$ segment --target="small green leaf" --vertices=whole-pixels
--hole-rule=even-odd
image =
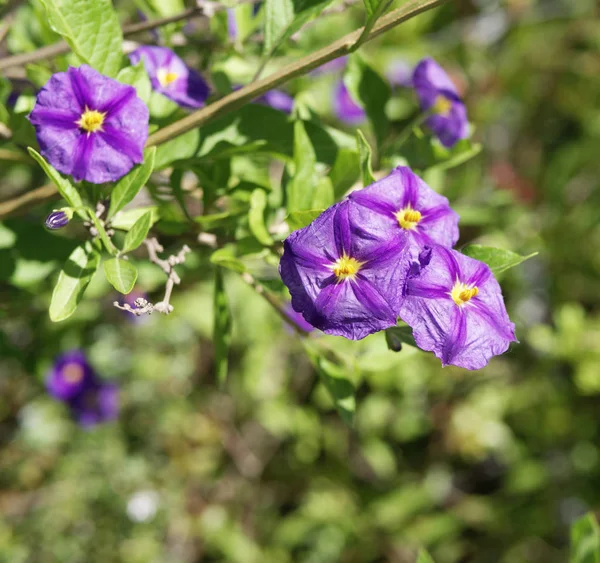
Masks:
[[[361,130],[357,130],[356,134],[357,136],[357,142],[360,159],[360,167],[362,175],[363,187],[365,187],[375,182],[372,169],[372,150]]]
[[[85,221],[87,217],[83,208],[83,203],[80,194],[70,181],[63,176],[55,169],[36,151],[32,148],[28,147],[29,154],[38,162],[48,177],[55,185],[63,198]]]
[[[344,76],[344,82],[352,98],[364,108],[371,123],[377,139],[379,147],[388,133],[389,123],[385,113],[385,107],[391,96],[390,85],[357,54],[352,54],[350,58]]]
[[[79,246],[72,252],[60,273],[56,284],[54,288],[49,309],[49,316],[52,321],[57,322],[64,320],[73,314],[99,264],[100,256],[90,241],[86,241],[83,245]]]
[[[317,357],[315,365],[318,373],[323,383],[329,392],[332,398],[338,412],[345,423],[350,426],[353,424],[354,415],[356,408],[355,391],[354,386],[350,380],[346,377],[346,369],[322,357]]]
[[[124,240],[122,252],[124,253],[129,252],[139,247],[147,236],[149,230],[152,224],[152,211],[147,212],[138,219],[127,233]]]
[[[335,162],[329,174],[333,185],[335,199],[339,199],[355,184],[359,177],[360,173],[360,165],[359,156],[355,149],[351,150],[349,149],[341,148],[338,152]]]
[[[213,339],[215,350],[215,369],[217,380],[221,386],[224,384],[227,377],[229,352],[231,340],[231,331],[232,319],[228,301],[224,286],[222,269],[218,266],[215,270],[214,305],[214,316]]]
[[[571,551],[569,563],[600,563],[600,528],[593,513],[589,513],[578,519],[571,527]]]
[[[137,268],[127,261],[119,258],[112,258],[103,262],[103,266],[106,277],[110,284],[118,291],[123,294],[129,294],[134,287],[138,274]]]
[[[288,183],[286,188],[287,196],[287,209],[289,213],[310,209],[312,208],[313,197],[315,188],[318,182],[316,170],[316,156],[313,146],[302,121],[299,120],[294,123],[294,160],[295,168],[294,175]]]
[[[287,216],[286,220],[291,230],[297,230],[306,226],[309,224],[325,210],[323,209],[310,209],[312,210],[300,211],[291,213]]]
[[[139,61],[136,65],[121,69],[116,78],[120,82],[134,86],[136,88],[137,94],[144,103],[148,104],[152,90],[150,80],[147,72],[145,69],[143,61]]]
[[[267,205],[267,197],[265,191],[259,188],[252,192],[250,200],[250,209],[248,215],[249,226],[252,233],[257,239],[261,243],[266,246],[270,246],[273,244],[273,240],[269,234],[264,222],[264,212]]]
[[[406,326],[397,326],[395,327],[391,327],[385,330],[385,336],[388,347],[391,351],[398,352],[402,350],[402,344],[407,344],[413,347],[417,347],[410,327]]]
[[[129,231],[140,217],[147,213],[151,213],[151,225],[157,222],[159,218],[159,212],[157,206],[146,206],[118,212],[109,223],[112,228],[125,231]]]
[[[222,248],[214,251],[210,258],[211,263],[231,270],[240,273],[246,272],[246,267],[233,253],[229,248]]]
[[[497,275],[537,255],[537,252],[524,256],[518,254],[510,251],[481,245],[475,244],[471,244],[462,249],[462,253],[470,257],[486,263],[495,275]]]
[[[110,0],[41,0],[46,10],[50,25],[54,31],[61,35],[82,63],[88,64],[104,75],[115,77],[120,69],[122,60],[122,33],[120,23]]]
[[[433,559],[425,549],[420,549],[418,554],[416,563],[435,563]]]
[[[118,252],[118,250],[106,232],[104,226],[100,220],[96,215],[92,209],[87,208],[88,216],[92,221],[104,246],[108,252],[112,255],[116,255]]]
[[[150,176],[154,168],[156,149],[155,147],[145,150],[143,163],[135,167],[125,176],[120,179],[115,186],[111,194],[110,208],[107,217],[110,219],[127,204],[132,201],[139,191],[143,188]]]

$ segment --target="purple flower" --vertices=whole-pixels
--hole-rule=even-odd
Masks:
[[[285,314],[296,324],[306,332],[309,333],[314,331],[316,328],[305,320],[301,313],[296,312],[289,303],[285,308]],[[294,333],[293,329],[286,323],[284,327],[289,333]]]
[[[47,389],[49,394],[58,399],[64,401],[71,399],[81,392],[85,388],[95,379],[94,373],[83,352],[79,350],[73,350],[59,355],[55,360],[52,368],[47,377],[46,383]]]
[[[66,226],[72,218],[73,214],[73,210],[67,207],[59,210],[55,210],[46,217],[45,224],[46,228],[51,230],[55,230],[60,229]]]
[[[366,117],[366,113],[351,97],[342,79],[340,79],[334,87],[333,98],[333,107],[335,115],[342,121],[352,125],[358,124],[364,121]]]
[[[88,428],[101,423],[112,421],[118,417],[119,409],[119,390],[117,385],[100,382],[96,381],[82,390],[80,393],[69,402],[72,414],[77,422],[84,428]]]
[[[125,175],[134,165],[143,162],[143,148],[147,138],[149,114],[148,109],[141,99],[137,97],[135,88],[102,75],[87,65],[83,65],[78,68],[69,67],[67,72],[55,73],[38,94],[35,106],[28,118],[35,128],[42,155],[59,171],[73,176],[76,181],[84,180],[96,184],[114,181]]]
[[[419,100],[422,111],[430,111],[434,114],[427,118],[426,123],[432,130],[444,146],[451,147],[459,140],[467,137],[469,130],[465,106],[460,98],[456,88],[445,71],[432,58],[425,58],[418,63],[413,74],[413,84]]]
[[[405,237],[400,233],[383,240],[372,233],[377,231],[377,224],[365,223],[366,219],[358,213],[355,221],[351,216],[358,206],[352,209],[352,203],[346,200],[327,209],[308,226],[292,233],[284,242],[284,253],[281,259],[279,269],[283,281],[290,291],[293,309],[302,314],[307,322],[328,334],[338,335],[355,340],[396,324],[402,294],[401,290],[408,265],[405,252]]]
[[[447,198],[438,194],[407,167],[397,167],[386,177],[365,188],[352,192],[349,196],[350,200],[370,211],[368,220],[370,224],[377,225],[377,230],[389,232],[388,236],[394,236],[398,231],[406,234],[415,256],[424,245],[438,244],[449,247],[453,247],[459,237],[458,221],[460,217],[450,207]]]
[[[231,40],[235,41],[237,37],[238,31],[235,13],[235,9],[231,8],[227,8],[227,23],[228,35]]]
[[[198,108],[203,106],[209,94],[209,87],[203,78],[193,70],[186,66],[184,62],[171,50],[165,47],[149,46],[143,46],[130,53],[129,58],[132,64],[137,64],[140,60],[144,60],[144,66],[150,78],[153,89],[159,92],[179,105],[186,108]]]
[[[257,103],[262,103],[276,109],[289,114],[292,112],[294,101],[293,97],[283,91],[274,89],[267,92],[256,100]]]
[[[392,86],[407,87],[413,87],[413,68],[409,63],[401,59],[395,59],[389,66],[386,73],[388,80]]]
[[[472,370],[483,368],[492,356],[504,353],[508,349],[510,342],[515,342],[514,326],[507,314],[500,287],[488,265],[450,249],[438,245],[431,247],[426,247],[412,266],[406,280],[405,297],[400,310],[400,318],[412,327],[414,339],[420,348],[433,352],[442,362],[442,366],[453,365]]]

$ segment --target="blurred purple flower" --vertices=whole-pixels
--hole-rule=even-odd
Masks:
[[[88,428],[101,423],[114,420],[118,417],[119,409],[119,390],[117,385],[95,381],[84,389],[68,403],[72,413],[77,422],[84,428]]]
[[[407,87],[409,88],[413,86],[413,67],[407,62],[400,59],[395,59],[389,66],[386,73],[386,76],[391,85],[397,87]]]
[[[283,281],[290,291],[293,309],[302,314],[307,322],[328,334],[338,335],[355,340],[361,339],[368,335],[396,324],[402,294],[401,290],[408,265],[405,250],[405,237],[400,233],[383,241],[373,234],[378,228],[377,223],[354,222],[351,218],[352,202],[345,200],[327,209],[308,226],[292,233],[284,242],[284,253],[281,259],[279,269]]]
[[[69,67],[67,71],[54,74],[37,95],[37,100],[29,119],[35,128],[42,155],[60,172],[72,175],[76,181],[83,180],[97,184],[117,180],[124,175],[135,165],[143,161],[143,148],[148,135],[149,110],[141,99],[137,97],[135,88],[102,75],[87,65],[83,65],[77,68]]]
[[[429,126],[444,146],[451,147],[459,140],[467,137],[469,132],[469,126],[465,107],[454,85],[445,71],[432,58],[425,58],[418,63],[413,74],[413,84],[419,100],[422,111],[430,111],[434,114],[427,118],[425,123]]]
[[[71,208],[62,208],[64,209],[55,210],[49,214],[46,218],[45,223],[46,228],[51,230],[55,230],[60,229],[66,226],[72,218],[73,212]]]
[[[289,114],[292,112],[294,101],[293,97],[286,93],[280,90],[271,90],[255,100],[257,103],[261,103],[269,106],[273,108]]]
[[[386,177],[365,188],[352,192],[349,196],[350,200],[369,211],[366,216],[369,224],[377,225],[377,230],[389,232],[388,238],[398,232],[406,233],[415,257],[423,246],[437,244],[449,247],[453,247],[459,237],[458,221],[460,216],[450,208],[447,198],[438,194],[432,189],[408,167],[397,167]]]
[[[450,249],[437,245],[424,249],[411,267],[405,286],[405,298],[400,309],[400,318],[412,327],[414,339],[420,348],[433,352],[442,362],[442,366],[453,365],[472,370],[483,368],[492,356],[504,353],[508,349],[510,342],[516,342],[514,327],[507,314],[500,287],[488,265]]]
[[[186,66],[184,62],[171,50],[165,47],[149,46],[142,46],[128,55],[132,64],[137,64],[140,60],[144,60],[144,66],[150,78],[153,89],[157,91],[181,106],[187,108],[198,108],[204,106],[205,102],[209,95],[209,88],[207,83],[198,73]]]
[[[334,87],[333,96],[333,110],[338,119],[351,125],[355,125],[364,121],[366,117],[366,113],[351,97],[342,79],[340,79]]]
[[[310,75],[315,76],[331,73],[340,72],[344,70],[347,64],[348,56],[344,56],[339,58],[331,60],[318,67],[309,73]]]
[[[235,9],[231,8],[227,8],[227,23],[228,35],[231,40],[234,41],[237,39],[238,30],[235,13]]]
[[[285,314],[296,324],[305,331],[309,333],[314,331],[316,328],[305,320],[301,313],[295,312],[290,303],[285,306]],[[284,326],[287,331],[294,334],[294,330],[286,323]]]
[[[49,394],[58,399],[64,401],[69,400],[81,393],[83,389],[90,385],[95,378],[93,370],[89,364],[83,351],[79,350],[72,350],[59,355],[55,360],[53,366],[48,375],[46,381],[46,386]]]

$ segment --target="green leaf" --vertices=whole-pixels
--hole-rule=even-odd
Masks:
[[[367,17],[370,19],[379,13],[380,14],[382,13],[392,4],[393,0],[363,0],[367,14]]]
[[[110,219],[127,204],[132,201],[137,194],[144,186],[148,180],[154,168],[156,152],[156,147],[145,150],[143,163],[135,167],[125,176],[120,179],[115,186],[111,194],[110,208],[107,217]]]
[[[124,253],[129,252],[139,247],[147,236],[149,230],[152,224],[152,211],[147,212],[138,219],[127,233],[124,240],[122,252]]]
[[[413,347],[417,347],[410,327],[406,326],[397,326],[395,327],[391,327],[385,330],[385,336],[388,349],[395,352],[399,352],[402,348],[402,344],[407,344]]]
[[[426,550],[422,549],[420,549],[418,553],[417,559],[416,563],[435,563],[433,559]]]
[[[113,287],[122,294],[126,294],[130,293],[134,286],[137,279],[138,273],[137,269],[128,261],[118,258],[111,258],[103,263],[104,271],[106,278]]]
[[[324,209],[331,206],[335,203],[335,197],[333,185],[331,179],[328,177],[321,177],[318,181],[313,193],[313,198],[311,204],[311,209]]]
[[[54,184],[63,198],[77,213],[82,219],[87,220],[86,214],[83,208],[83,203],[80,194],[73,184],[63,176],[55,169],[36,151],[32,148],[28,147],[29,154],[38,162],[48,177]]]
[[[309,224],[325,210],[323,209],[312,209],[310,210],[300,211],[291,213],[287,216],[286,220],[291,230],[297,230],[306,226]]]
[[[99,264],[100,256],[89,240],[82,245],[77,247],[71,254],[61,270],[56,284],[54,288],[49,309],[49,316],[52,321],[57,322],[64,320],[73,314]]]
[[[356,134],[360,160],[360,167],[362,176],[363,188],[375,182],[372,169],[372,150],[361,130],[357,130]]]
[[[346,368],[338,365],[320,356],[313,356],[312,358],[316,369],[322,381],[332,398],[335,406],[342,419],[347,425],[352,426],[354,415],[356,408],[355,391],[354,386],[350,380],[346,377]]]
[[[151,225],[157,222],[159,218],[159,212],[157,206],[145,206],[118,212],[111,221],[111,227],[115,229],[126,231],[130,230],[138,219],[146,213],[151,213]]]
[[[261,243],[266,246],[270,246],[273,244],[273,240],[269,234],[264,222],[264,212],[267,206],[267,197],[265,191],[259,188],[252,192],[250,200],[250,209],[248,215],[249,226],[252,233],[257,239]]]
[[[266,0],[264,4],[265,30],[265,40],[264,49],[265,53],[269,55],[273,54],[276,49],[293,34],[297,31],[309,20],[321,13],[324,8],[333,1],[331,0]]]
[[[105,248],[111,255],[116,255],[118,252],[118,250],[106,232],[104,225],[96,215],[92,209],[87,208],[88,215],[91,220],[92,221]]]
[[[334,192],[334,198],[339,199],[355,184],[359,177],[360,173],[360,163],[359,156],[355,149],[347,149],[343,148],[338,151],[337,157],[329,175],[332,181]]]
[[[287,202],[287,209],[289,213],[311,209],[314,195],[314,191],[318,181],[316,166],[316,156],[310,139],[307,134],[303,122],[299,120],[294,123],[294,160],[295,168],[294,175],[288,183],[286,188]]]
[[[390,85],[357,54],[352,54],[350,58],[344,76],[344,82],[351,96],[360,106],[364,108],[373,127],[379,146],[387,134],[389,125],[385,112],[385,107],[391,95]]]
[[[240,273],[247,271],[245,265],[235,256],[230,248],[222,248],[214,251],[210,258],[211,263],[231,270]]]
[[[115,77],[120,69],[122,60],[122,35],[120,23],[110,0],[41,0],[46,10],[50,27],[61,35],[82,63],[88,64],[104,75]]]
[[[470,257],[486,263],[495,275],[497,275],[537,255],[537,252],[524,256],[518,254],[510,251],[481,245],[473,244],[463,248],[461,252]]]
[[[143,61],[139,61],[136,65],[123,68],[117,75],[116,79],[120,82],[134,86],[136,89],[138,97],[147,104],[149,103],[150,96],[152,92],[150,80],[148,74],[145,69]]]
[[[222,268],[217,267],[215,270],[214,305],[214,316],[213,339],[215,350],[215,370],[218,383],[223,385],[227,377],[229,352],[231,340],[231,331],[232,319],[228,301],[224,288]]]
[[[571,527],[571,546],[570,563],[600,563],[600,528],[593,513],[589,513],[578,519]]]

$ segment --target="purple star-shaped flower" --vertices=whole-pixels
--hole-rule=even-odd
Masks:
[[[71,401],[68,402],[73,416],[80,426],[87,428],[94,426],[98,424],[114,420],[118,417],[119,409],[119,390],[117,385],[97,381],[87,387]]]
[[[95,376],[93,370],[89,364],[84,353],[79,350],[72,350],[59,355],[55,360],[53,366],[48,375],[46,381],[46,386],[49,394],[59,400],[64,401],[71,399],[78,394],[94,380]]]
[[[143,162],[143,148],[148,135],[149,112],[143,101],[137,97],[135,88],[102,75],[87,65],[83,65],[77,68],[69,67],[67,72],[55,73],[38,94],[35,106],[28,118],[34,126],[42,155],[59,171],[73,176],[76,181],[84,180],[96,184],[115,181],[125,175],[134,165]]]
[[[209,95],[210,90],[207,83],[198,73],[186,66],[184,62],[171,50],[165,47],[149,46],[142,46],[128,55],[130,60],[135,66],[141,59],[150,78],[153,89],[170,99],[182,107],[195,109],[204,106],[205,102]]]
[[[414,70],[412,81],[419,100],[422,111],[429,111],[433,114],[426,119],[426,123],[444,146],[451,147],[459,140],[467,137],[469,132],[469,126],[465,107],[454,85],[445,71],[432,58],[425,58],[418,63]]]
[[[389,235],[382,236],[392,236],[397,232],[405,233],[411,245],[414,256],[425,245],[439,244],[449,247],[453,247],[459,237],[458,221],[460,216],[450,208],[447,198],[438,194],[407,167],[397,167],[386,177],[365,188],[352,192],[348,198],[353,202],[370,210],[369,222],[378,225],[378,230],[388,231]]]
[[[450,249],[438,245],[431,247],[426,247],[412,266],[406,280],[405,297],[400,309],[400,318],[412,327],[414,339],[420,348],[433,352],[442,362],[442,366],[453,365],[472,370],[483,368],[492,356],[504,353],[511,342],[515,342],[514,325],[509,319],[504,303],[500,287],[488,265]]]
[[[279,269],[283,281],[290,291],[293,309],[302,314],[307,322],[328,334],[337,335],[356,340],[396,324],[408,262],[405,247],[406,239],[400,234],[382,240],[372,233],[377,231],[377,225],[351,220],[352,203],[346,200],[327,209],[308,226],[292,233],[284,242],[284,253],[281,259]]]
[[[338,119],[350,125],[355,125],[363,122],[366,118],[366,113],[352,98],[342,79],[340,79],[336,84],[333,91],[333,110]]]

